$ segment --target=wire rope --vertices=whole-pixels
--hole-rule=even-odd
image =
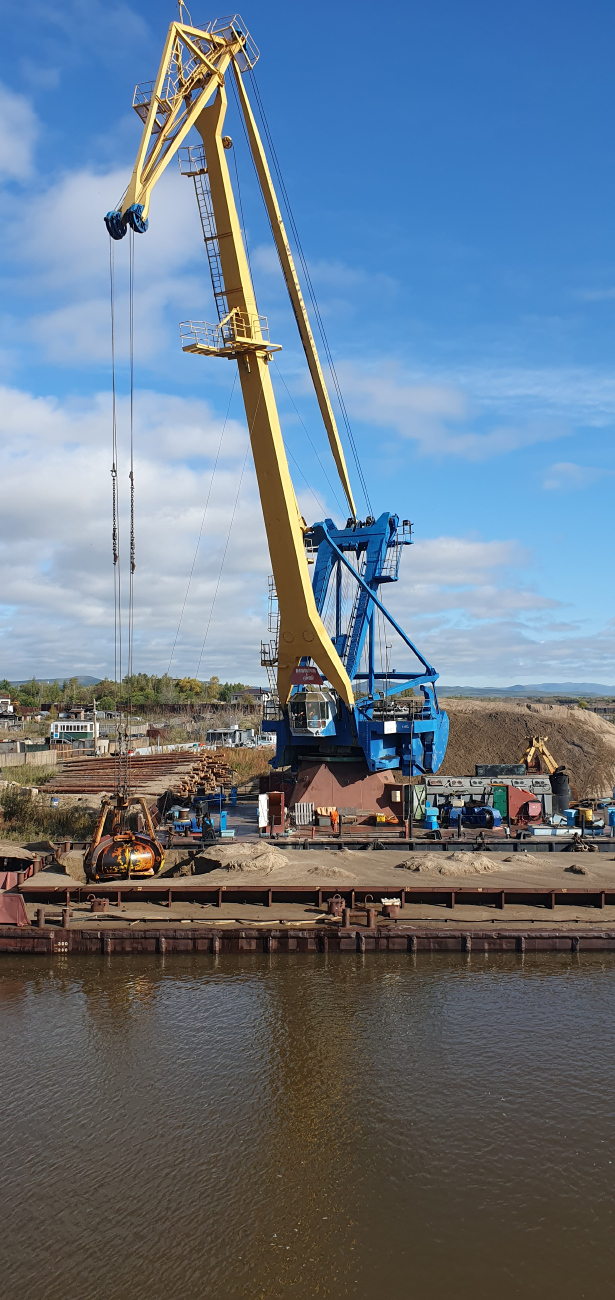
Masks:
[[[285,450],[288,458],[292,461],[301,477],[302,477],[308,489],[311,493],[320,511],[325,515],[325,507],[321,501],[320,501],[296,458],[283,439]]]
[[[112,540],[114,592],[114,701],[116,715],[118,711],[118,672],[121,683],[122,667],[122,621],[119,499],[118,471],[117,406],[115,344],[115,271],[114,242],[109,235],[110,296],[112,393]],[[121,783],[121,749],[120,722],[117,738],[116,787],[119,795]]]
[[[204,527],[215,476],[221,452],[222,445],[237,381],[237,370],[234,377],[230,396],[225,416],[214,462],[206,500],[191,567],[185,594],[167,670],[169,676],[176,648],[188,598]]]
[[[317,448],[312,439],[287,385],[283,375],[278,366],[275,357],[272,357],[277,372],[286,390],[288,396],[303,428],[309,443],[316,457],[339,510],[344,514],[345,510],[328,475]],[[240,122],[242,126],[249,156],[252,162],[259,192],[263,201],[268,220],[269,218],[256,167],[244,118],[241,108],[237,89],[234,78],[231,83]],[[234,160],[242,226],[247,258],[252,277],[252,272],[238,171],[236,150],[234,150]],[[296,459],[285,444],[287,453],[293,461],[318,504],[320,510],[325,514],[326,510],[314,492],[307,478],[301,469]]]
[[[328,475],[315,445],[311,438],[307,428],[292,396],[281,371],[274,356],[273,360],[276,371],[284,386],[295,411],[305,432],[306,436],[322,470],[327,483],[338,507],[343,514],[345,513],[344,508]]]
[[[249,248],[247,236],[247,230],[244,215],[237,159],[236,149],[233,147],[233,156],[238,196],[241,221],[242,232],[248,265],[251,279],[253,279]],[[237,98],[237,92],[233,80],[233,88]]]
[[[130,393],[130,469],[129,473],[130,491],[130,546],[127,667],[128,667],[128,723],[126,741],[126,750],[124,794],[128,793],[131,772],[130,753],[133,685],[134,610],[135,535],[134,485],[134,284],[135,276],[134,253],[134,232],[131,227],[129,231],[129,371]]]
[[[372,511],[367,485],[361,464],[352,429],[328,339],[296,223],[262,100],[253,69],[250,69],[250,76],[264,131],[269,147],[280,190],[286,209],[290,226],[293,234],[302,268],[334,386],[361,485],[370,515]]]

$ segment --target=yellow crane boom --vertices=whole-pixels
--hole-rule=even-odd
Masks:
[[[183,350],[237,360],[280,613],[277,677],[280,703],[285,704],[290,696],[293,672],[304,656],[312,659],[351,710],[355,702],[350,679],[317,611],[303,541],[304,528],[290,475],[269,369],[270,356],[277,348],[269,340],[266,318],[259,316],[226,157],[231,141],[222,134],[227,107],[225,73],[233,66],[250,143],[288,290],[337,469],[353,518],[356,514],[345,458],[265,154],[241,76],[259,56],[239,16],[201,29],[172,21],[155,82],[136,87],[133,105],[145,124],[132,175],[122,206],[106,217],[109,234],[119,239],[129,226],[138,231],[146,230],[152,189],[193,126],[201,137],[214,217],[222,284],[217,302],[226,301],[227,311],[217,325],[189,322],[182,326]]]

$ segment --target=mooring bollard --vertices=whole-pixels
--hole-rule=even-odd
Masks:
[[[18,871],[17,876],[17,882],[19,888],[24,884],[25,876],[25,871],[21,870],[23,871]]]
[[[36,912],[37,920],[37,928],[42,929],[45,927],[45,907],[38,907]]]
[[[376,923],[377,911],[375,908],[368,908],[367,913],[367,928],[371,929],[376,927]]]
[[[64,929],[68,928],[71,916],[70,909],[65,907],[62,911],[62,928]]]
[[[33,860],[32,865],[32,875],[37,874],[41,869],[42,865],[42,861],[41,857],[36,856]]]
[[[351,909],[345,906],[342,910],[342,924],[343,928],[348,928],[351,923]]]

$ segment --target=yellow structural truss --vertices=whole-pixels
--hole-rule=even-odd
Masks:
[[[353,518],[357,516],[345,458],[266,157],[242,77],[255,64],[259,54],[238,15],[200,29],[177,21],[170,25],[157,77],[154,82],[136,87],[133,105],[145,124],[133,172],[123,203],[114,216],[143,230],[147,221],[152,189],[193,127],[200,134],[204,153],[202,171],[206,172],[211,199],[226,312],[216,325],[188,322],[181,326],[183,350],[237,360],[280,613],[277,677],[280,703],[288,702],[294,670],[305,656],[312,659],[350,709],[355,705],[350,679],[316,609],[303,539],[305,528],[291,479],[269,369],[271,354],[279,348],[270,342],[266,320],[258,311],[227,162],[231,140],[223,134],[227,103],[225,80],[230,71],[235,78],[250,145],[285,280],[338,474]]]

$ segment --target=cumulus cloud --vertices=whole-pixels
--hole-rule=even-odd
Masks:
[[[612,475],[614,471],[593,467],[583,466],[570,462],[560,462],[549,466],[542,486],[547,490],[581,490],[595,483],[601,478]]]
[[[482,541],[474,539],[442,537],[415,544],[404,560],[399,584],[386,590],[386,601],[392,613],[446,682],[474,681],[479,684],[539,680],[567,680],[591,672],[595,679],[607,682],[615,680],[615,621],[591,635],[576,621],[553,617],[565,612],[560,602],[540,595],[533,581],[531,553],[514,541]],[[392,635],[391,667],[407,668],[408,658]]]
[[[38,134],[38,122],[35,112],[27,99],[0,83],[0,119],[2,126],[0,133],[0,179],[24,181],[31,177],[33,152]]]
[[[126,184],[126,173],[115,169],[99,173],[88,170],[66,174],[44,191],[37,200],[43,219],[34,226],[23,222],[18,211],[8,224],[7,243],[11,253],[12,287],[21,309],[30,307],[31,316],[17,324],[15,333],[37,345],[43,359],[66,366],[81,367],[108,362],[110,353],[109,242],[103,222],[105,212],[117,205]],[[147,235],[135,237],[135,357],[141,366],[155,367],[163,356],[168,367],[180,354],[178,324],[181,319],[212,316],[211,288],[202,241],[202,234],[192,185],[169,167],[155,191]],[[118,354],[126,353],[128,320],[128,238],[113,246],[116,288],[116,322]]]
[[[0,388],[2,511],[0,518],[0,676],[50,675],[72,671],[101,675],[113,666],[113,582],[111,558],[110,395],[61,400]],[[574,674],[589,667],[607,681],[613,670],[613,628],[593,638],[562,620],[558,603],[542,596],[533,585],[532,555],[515,540],[442,537],[418,541],[404,556],[401,580],[383,593],[392,613],[446,680],[473,677],[508,680],[541,672]],[[137,391],[135,404],[136,484],[135,666],[161,673],[167,668],[201,524],[223,422],[206,402],[162,392]],[[259,642],[266,637],[266,591],[270,565],[252,462],[249,455],[200,672],[238,680],[261,681]],[[172,670],[178,675],[195,673],[218,579],[248,440],[238,394],[227,426]],[[126,563],[128,487],[128,411],[125,397],[119,401],[121,548]],[[311,515],[314,506],[300,498],[301,508]],[[400,655],[391,666],[407,667]]]
[[[110,463],[110,404],[107,394],[83,402],[62,402],[4,388],[0,393],[0,414],[4,435],[1,453],[4,504],[0,523],[1,603],[0,616],[1,675],[22,676],[31,671],[41,675],[72,670],[101,674],[113,664]],[[136,394],[136,469],[137,551],[135,627],[135,660],[144,670],[166,670],[203,514],[222,423],[206,403],[162,394]],[[203,676],[223,663],[231,676],[258,677],[258,649],[265,622],[268,556],[254,476],[248,461],[203,664]],[[176,672],[195,672],[220,567],[247,442],[244,424],[229,420],[174,663]],[[121,448],[119,471],[122,547],[126,563],[128,487],[127,410],[123,400],[118,410]]]

